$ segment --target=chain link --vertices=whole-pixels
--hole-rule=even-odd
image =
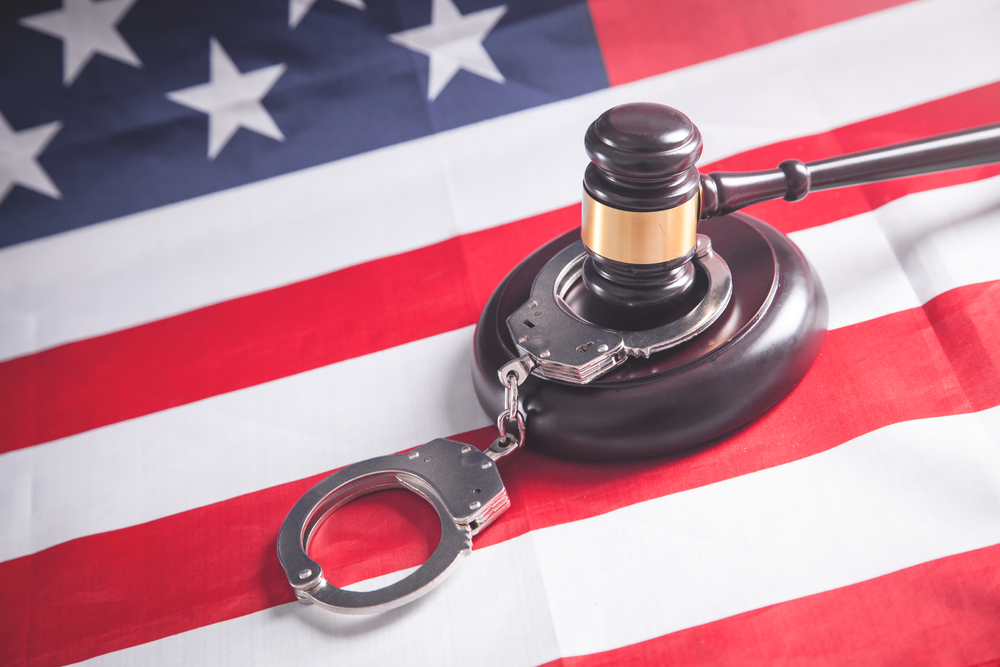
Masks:
[[[518,385],[516,381],[516,374],[512,372],[508,374],[504,383],[505,389],[505,407],[507,420],[512,421],[516,419],[519,407]]]
[[[527,355],[505,365],[499,373],[504,389],[504,409],[497,417],[497,428],[500,436],[492,449],[512,451],[524,444],[526,431],[524,414],[520,411],[518,386],[525,381],[535,364]],[[516,435],[507,431],[516,427]]]
[[[516,425],[517,429],[516,443],[518,447],[523,445],[525,436],[525,424],[523,415],[519,409],[518,398],[518,386],[515,373],[511,372],[507,376],[504,383],[505,391],[505,408],[499,415],[497,419],[497,426],[501,443],[508,443],[509,435],[507,431],[508,425]],[[509,442],[514,445],[514,440]]]

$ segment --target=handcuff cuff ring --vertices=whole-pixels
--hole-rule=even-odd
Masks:
[[[485,452],[466,444],[446,439],[436,439],[409,452],[378,457],[353,464],[331,474],[303,495],[287,515],[280,529],[277,547],[279,559],[298,600],[345,614],[370,614],[390,610],[424,595],[443,581],[463,557],[471,552],[473,537],[509,508],[510,501],[494,462],[519,448],[524,443],[525,423],[517,401],[517,385],[525,380],[533,365],[530,361],[514,360],[523,362],[522,372],[511,370],[501,375],[507,398],[505,410],[498,417],[499,436]],[[434,507],[441,521],[441,539],[429,559],[402,580],[373,591],[352,591],[337,587],[328,581],[321,566],[307,554],[310,543],[320,525],[337,510],[362,495],[391,488],[405,488],[422,497]],[[504,427],[511,411],[519,431],[517,439],[512,439]]]

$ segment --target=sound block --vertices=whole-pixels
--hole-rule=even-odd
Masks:
[[[726,261],[732,274],[733,295],[724,312],[711,327],[687,342],[643,359],[634,357],[587,385],[575,385],[531,375],[519,389],[528,429],[525,446],[557,456],[585,460],[627,460],[663,454],[688,448],[718,437],[750,421],[772,407],[798,383],[816,358],[826,333],[828,310],[823,287],[801,252],[788,237],[766,223],[740,212],[703,221],[697,231],[710,237],[714,251]],[[527,300],[536,274],[555,254],[581,237],[578,229],[556,238],[522,261],[501,283],[491,297],[478,322],[474,344],[473,380],[479,402],[491,417],[503,411],[504,393],[496,371],[518,355],[505,320]],[[650,316],[632,317],[611,311],[581,286],[566,297],[574,312],[605,328],[639,329]]]

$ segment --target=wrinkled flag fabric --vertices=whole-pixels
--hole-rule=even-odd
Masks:
[[[769,169],[788,157],[807,161],[1000,121],[1000,6],[990,1],[576,0],[16,0],[0,13],[0,665],[288,664],[595,665],[935,664],[969,667],[1000,661],[1000,169],[988,166],[809,195],[802,203],[772,202],[747,209],[791,236],[815,268],[830,298],[830,329],[815,365],[785,400],[749,425],[695,450],[636,462],[595,464],[550,458],[527,448],[499,464],[513,507],[475,540],[473,552],[447,582],[418,602],[375,617],[340,617],[296,602],[274,552],[279,523],[300,495],[334,469],[446,436],[485,448],[495,434],[471,387],[473,325],[493,288],[531,250],[579,225],[584,129],[604,110],[627,101],[663,102],[688,114],[705,137],[701,170]],[[417,496],[394,490],[366,497],[338,511],[311,547],[336,585],[378,586],[420,564],[436,545],[437,516]]]

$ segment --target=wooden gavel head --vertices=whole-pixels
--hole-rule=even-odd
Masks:
[[[692,287],[695,273],[690,261],[694,253],[700,208],[700,175],[695,165],[702,152],[701,133],[685,115],[667,106],[645,103],[620,105],[605,112],[591,124],[585,136],[585,148],[592,162],[585,171],[581,235],[589,256],[584,265],[583,280],[593,294],[613,306],[645,308],[665,306],[683,297]]]

